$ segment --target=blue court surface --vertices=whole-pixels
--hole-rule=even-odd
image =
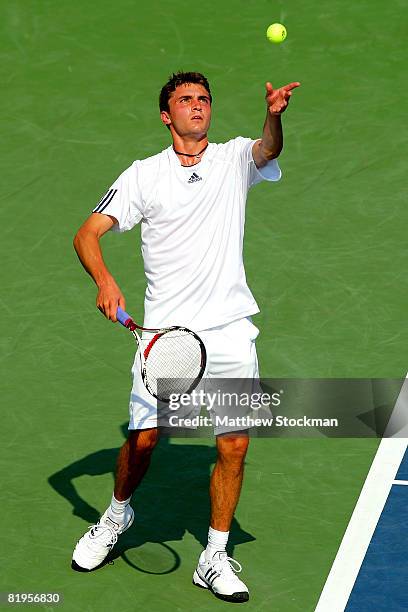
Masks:
[[[350,612],[381,611],[395,612],[408,610],[408,541],[407,518],[408,488],[408,377],[402,387],[383,438],[379,446],[356,505],[321,594],[315,612]]]
[[[408,480],[408,451],[406,451],[395,480],[392,486],[383,511],[366,554],[346,608],[346,612],[360,612],[365,610],[386,611],[408,610],[408,530],[407,526]]]
[[[381,442],[334,561],[317,605],[315,612],[350,612],[381,611],[395,612],[408,610],[408,542],[407,519],[408,485],[408,462],[407,437],[384,438]],[[398,403],[406,410],[406,401]],[[403,386],[406,395],[407,382]]]

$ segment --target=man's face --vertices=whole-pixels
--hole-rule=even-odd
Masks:
[[[199,84],[184,84],[177,87],[171,95],[169,99],[169,112],[161,111],[161,119],[166,125],[170,125],[179,136],[190,136],[201,137],[207,134],[209,128],[211,117],[211,105],[209,95],[205,87]]]

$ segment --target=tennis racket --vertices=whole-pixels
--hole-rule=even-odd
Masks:
[[[118,321],[132,333],[138,345],[140,358],[142,380],[149,393],[158,400],[169,403],[171,396],[187,394],[194,390],[202,378],[206,367],[206,350],[204,344],[198,335],[185,327],[175,326],[158,329],[150,329],[142,327],[136,324],[130,315],[118,307],[116,316]],[[141,338],[137,331],[149,332],[149,339]]]

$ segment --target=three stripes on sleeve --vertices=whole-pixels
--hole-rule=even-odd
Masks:
[[[118,190],[116,189],[109,189],[108,191],[102,198],[92,212],[102,213],[111,202],[113,199]]]

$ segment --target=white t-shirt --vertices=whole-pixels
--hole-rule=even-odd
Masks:
[[[210,143],[199,163],[189,167],[183,167],[171,146],[150,158],[135,161],[114,183],[93,211],[113,216],[118,221],[111,229],[122,232],[129,230],[141,221],[142,254],[147,282],[144,326],[153,328],[171,325],[184,325],[196,331],[211,328],[260,312],[247,284],[243,262],[243,244],[246,200],[249,187],[263,180],[276,181],[282,176],[277,161],[273,160],[258,171],[252,156],[252,147],[255,141],[248,138],[238,137],[223,144]]]

